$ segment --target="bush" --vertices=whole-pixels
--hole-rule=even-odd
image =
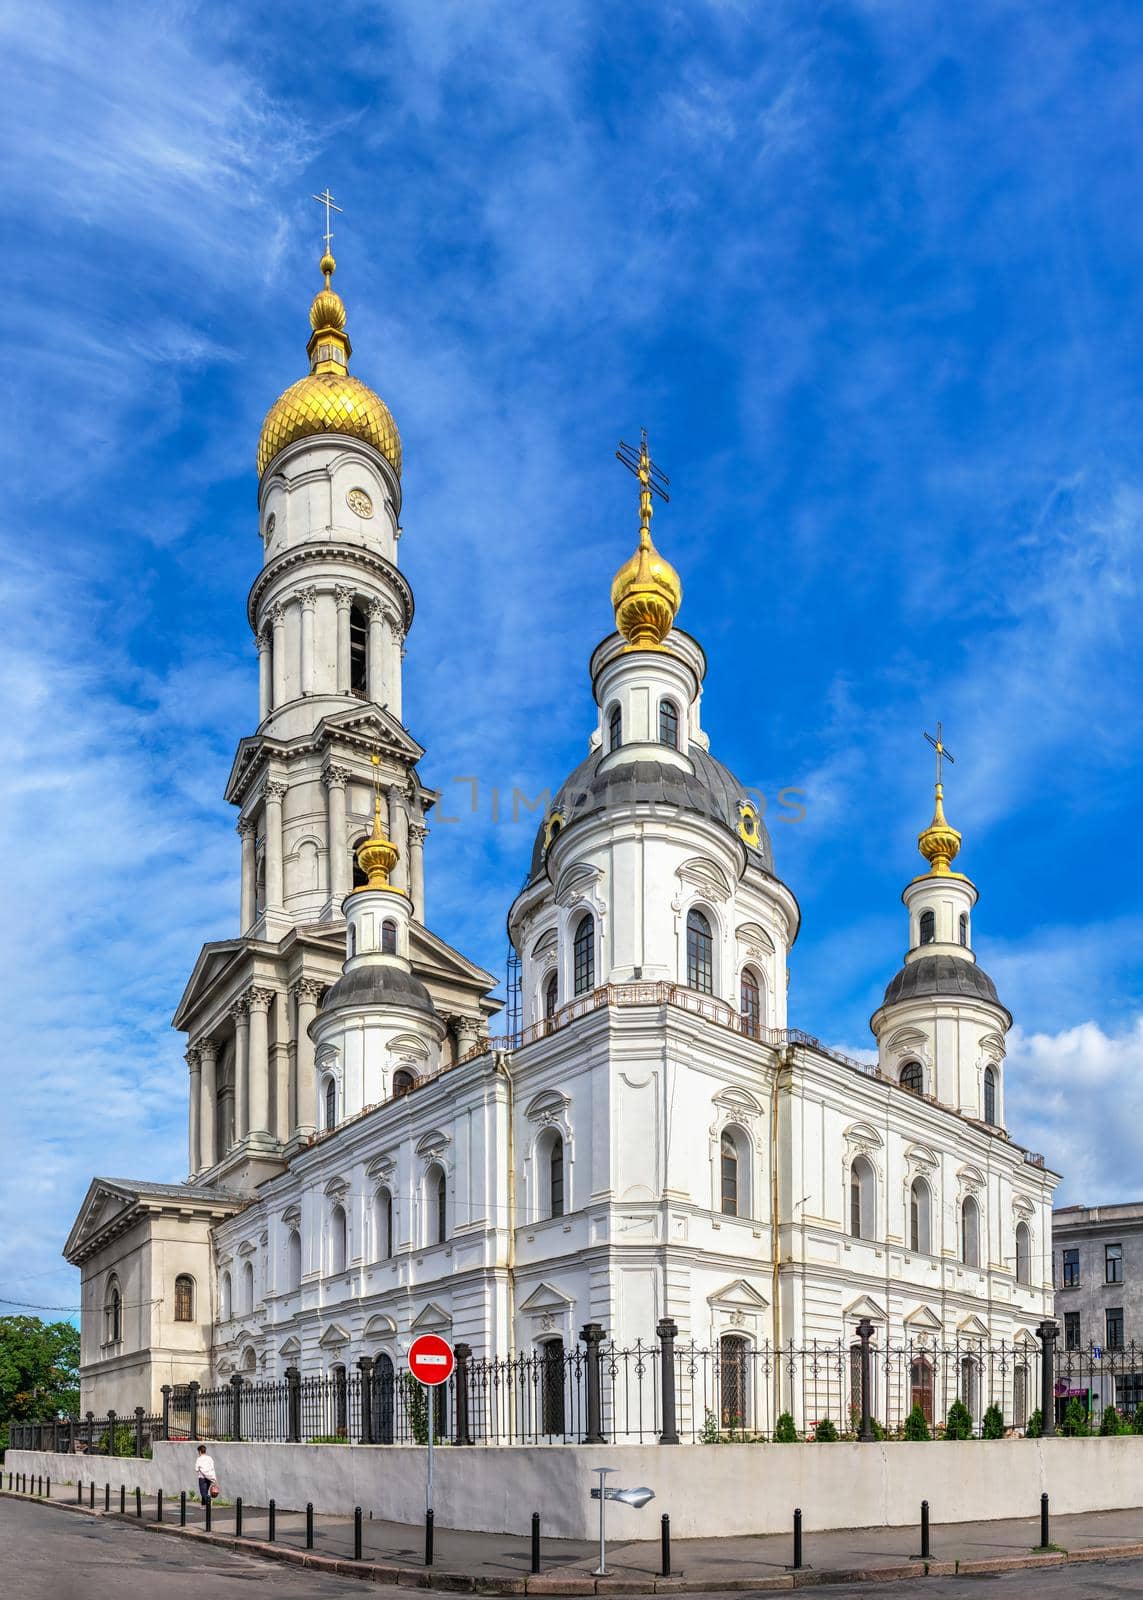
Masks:
[[[135,1433],[133,1426],[116,1424],[113,1445],[110,1449],[108,1443],[108,1429],[104,1430],[98,1437],[97,1448],[98,1453],[116,1457],[134,1457]]]
[[[1004,1424],[1002,1411],[998,1405],[994,1404],[988,1407],[983,1416],[981,1435],[983,1439],[1001,1439],[1004,1435]]]
[[[885,1441],[888,1436],[886,1430],[876,1417],[871,1417],[870,1421],[873,1438],[878,1441]]]
[[[931,1432],[926,1418],[920,1404],[915,1404],[904,1422],[904,1439],[912,1441],[927,1441],[931,1439]]]
[[[827,1417],[818,1421],[815,1426],[814,1437],[815,1442],[836,1442],[838,1438],[838,1432],[833,1420]]]
[[[955,1400],[949,1410],[944,1435],[945,1439],[959,1440],[970,1439],[973,1434],[972,1418],[966,1406],[959,1400]]]
[[[698,1442],[704,1444],[716,1444],[720,1442],[720,1430],[717,1415],[712,1409],[706,1407],[703,1425],[698,1434]]]
[[[1101,1420],[1099,1431],[1101,1436],[1116,1436],[1125,1430],[1118,1411],[1114,1405],[1105,1406]]]
[[[410,1429],[415,1443],[419,1445],[427,1445],[428,1439],[429,1400],[427,1390],[409,1371],[401,1374],[399,1380],[403,1386]]]
[[[1029,1438],[1041,1438],[1043,1433],[1043,1416],[1041,1408],[1037,1408],[1030,1414],[1025,1430],[1025,1436]]]
[[[788,1412],[782,1412],[778,1417],[773,1437],[774,1443],[797,1442],[797,1433],[792,1415]]]
[[[1068,1437],[1085,1437],[1091,1432],[1087,1410],[1076,1397],[1068,1401],[1059,1432]]]
[[[1143,1403],[1139,1403],[1130,1421],[1130,1431],[1135,1434],[1143,1434]]]

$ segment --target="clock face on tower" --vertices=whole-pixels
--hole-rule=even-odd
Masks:
[[[359,486],[347,491],[346,500],[349,509],[361,518],[371,518],[373,514],[373,503],[368,493]]]

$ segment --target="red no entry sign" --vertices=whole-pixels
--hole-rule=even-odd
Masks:
[[[446,1382],[452,1374],[455,1364],[455,1357],[451,1345],[443,1338],[434,1334],[426,1334],[416,1338],[410,1348],[407,1359],[410,1371],[418,1381],[427,1386],[435,1386]]]

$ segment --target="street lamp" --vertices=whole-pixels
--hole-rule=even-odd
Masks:
[[[600,1550],[599,1567],[594,1571],[593,1576],[607,1576],[606,1556],[605,1507],[608,1500],[619,1502],[639,1509],[655,1498],[654,1491],[645,1486],[624,1489],[606,1486],[605,1477],[618,1469],[604,1467],[591,1469],[599,1475],[599,1486],[591,1488],[591,1498],[599,1500],[599,1536]]]

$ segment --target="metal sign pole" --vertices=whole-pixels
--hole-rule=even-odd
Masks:
[[[426,1385],[421,1385],[426,1398],[428,1415],[427,1492],[426,1511],[433,1512],[433,1453],[434,1431],[434,1394],[432,1388]]]

